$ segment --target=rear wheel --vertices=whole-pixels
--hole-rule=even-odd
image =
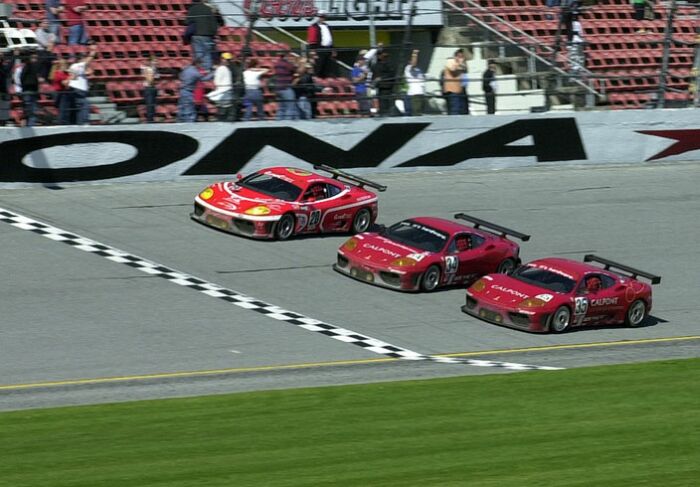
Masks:
[[[647,315],[646,305],[644,301],[640,299],[633,302],[627,310],[625,323],[630,327],[634,327],[638,326],[646,319]]]
[[[371,213],[369,209],[365,208],[358,210],[353,220],[352,229],[352,233],[361,233],[365,232],[369,229],[371,222]]]
[[[440,280],[440,274],[441,276],[440,268],[436,265],[431,265],[425,272],[422,277],[421,282],[421,289],[429,292],[434,290],[438,287]]]
[[[294,216],[290,214],[286,214],[281,217],[276,226],[275,231],[275,237],[279,240],[285,240],[289,238],[292,234],[294,230],[295,222]]]
[[[550,319],[549,330],[555,333],[561,333],[568,330],[570,325],[571,319],[571,313],[568,307],[564,306],[560,306],[555,312]]]
[[[500,263],[497,270],[497,273],[507,274],[511,274],[515,270],[516,266],[515,260],[511,258],[507,258]]]

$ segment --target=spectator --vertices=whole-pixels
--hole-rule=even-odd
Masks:
[[[442,74],[443,82],[442,90],[446,97],[448,110],[448,115],[458,115],[466,113],[466,101],[464,95],[464,88],[462,84],[463,77],[467,72],[466,62],[463,49],[459,49],[455,51],[453,58],[448,58]]]
[[[67,61],[64,59],[58,59],[55,62],[49,77],[51,84],[55,106],[58,110],[58,124],[66,125],[70,123],[70,116],[72,107],[69,105],[68,86],[70,78]]]
[[[496,110],[496,93],[497,89],[496,84],[497,84],[495,76],[497,66],[495,62],[492,60],[488,62],[488,67],[482,76],[482,89],[484,93],[487,110],[487,114],[495,114]]]
[[[292,88],[292,83],[295,71],[294,65],[289,62],[288,58],[289,52],[283,51],[280,56],[273,69],[275,79],[274,81],[277,103],[278,103],[277,120],[294,120],[298,118],[298,114],[296,110],[295,97],[294,91]]]
[[[69,32],[68,37],[68,45],[74,45],[79,44],[84,45],[88,44],[89,39],[84,18],[84,13],[88,8],[86,4],[86,0],[65,0],[65,22]]]
[[[202,74],[200,71],[201,61],[198,59],[194,59],[191,64],[185,67],[180,74],[179,78],[181,83],[180,90],[180,95],[178,103],[178,122],[195,122],[197,117],[195,109],[194,92],[198,82],[212,79],[213,74]]]
[[[49,22],[46,20],[42,20],[38,28],[34,31],[36,38],[37,42],[41,48],[46,49],[49,44],[54,45],[57,40],[57,36],[51,32]]]
[[[418,58],[419,50],[413,50],[409,63],[405,68],[404,75],[407,86],[407,97],[410,103],[406,108],[407,114],[414,116],[422,116],[424,107],[425,86],[426,76],[418,66]]]
[[[241,119],[242,99],[244,94],[243,79],[243,68],[240,59],[234,55],[230,55],[230,57],[226,59],[226,65],[231,74],[232,86],[232,121],[240,121]]]
[[[336,52],[333,48],[333,37],[330,26],[326,23],[326,11],[319,11],[317,20],[309,26],[307,33],[307,40],[310,49],[316,52],[317,58],[314,64],[315,73],[318,78],[325,78],[335,76],[336,58]]]
[[[201,60],[201,66],[208,72],[212,70],[213,62],[213,54],[215,50],[215,43],[214,39],[217,33],[219,27],[224,25],[223,17],[216,7],[201,0],[193,0],[192,4],[188,10],[186,22],[189,24],[194,24],[194,32],[191,40],[194,58]]]
[[[51,71],[55,61],[56,61],[57,57],[54,51],[54,44],[51,40],[47,45],[45,49],[38,51],[38,59],[40,67],[40,76],[45,80],[49,80]]]
[[[395,78],[396,71],[390,62],[388,52],[382,51],[378,57],[379,61],[376,64],[372,73],[372,81],[377,89],[377,93],[379,100],[379,112],[380,116],[390,116],[393,110],[394,98],[393,93],[396,79]]]
[[[38,108],[39,90],[40,83],[44,81],[40,74],[40,65],[37,53],[32,53],[23,68],[20,77],[22,89],[23,110],[26,126],[31,127],[36,124],[36,113]]]
[[[577,15],[573,15],[570,27],[567,32],[567,48],[571,74],[579,75],[585,68],[585,50],[584,52],[585,41],[583,37],[583,29]]]
[[[360,52],[351,72],[351,80],[353,84],[360,114],[366,116],[371,115],[371,103],[367,92],[368,88],[367,84],[370,72],[367,66],[367,61],[365,57],[366,51],[360,51]]]
[[[217,105],[217,113],[219,121],[235,121],[233,101],[233,87],[232,74],[227,64],[233,57],[231,53],[225,52],[215,64],[214,77],[214,83],[215,89],[206,96]]]
[[[210,114],[209,111],[205,96],[205,85],[201,79],[196,82],[193,92],[193,99],[195,115],[195,122],[203,121],[208,123]],[[203,77],[208,73],[201,65],[197,70]]]
[[[0,126],[5,126],[10,117],[10,89],[12,77],[12,71],[14,64],[14,55],[11,53],[7,54],[0,51]]]
[[[88,78],[92,73],[90,68],[90,64],[94,59],[97,53],[96,46],[92,45],[88,54],[79,54],[78,60],[69,67],[70,79],[68,85],[70,89],[72,101],[75,107],[75,123],[79,125],[89,124],[90,111],[89,94],[89,85]]]
[[[269,70],[265,68],[261,68],[257,67],[257,59],[253,58],[248,60],[248,66],[243,73],[243,79],[245,90],[244,102],[245,108],[245,113],[244,120],[249,121],[251,118],[253,105],[256,109],[256,116],[260,121],[265,118],[263,93],[261,87],[261,77],[267,74]]]
[[[55,35],[56,39],[56,43],[61,43],[61,22],[60,18],[64,8],[61,4],[61,0],[46,0],[45,4],[46,14],[46,18],[49,23],[49,31]]]
[[[296,98],[296,108],[300,119],[305,120],[313,119],[313,115],[311,102],[315,96],[316,92],[316,87],[311,72],[311,65],[307,64],[307,59],[303,57],[298,60],[297,70],[293,82],[293,87]]]
[[[143,94],[146,111],[146,121],[153,124],[155,116],[157,101],[157,81],[160,76],[158,71],[157,58],[153,55],[149,57],[148,62],[141,67],[141,73],[143,77]]]

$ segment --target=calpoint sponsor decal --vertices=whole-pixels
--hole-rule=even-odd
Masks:
[[[613,297],[611,298],[601,298],[591,299],[590,301],[590,305],[593,306],[618,305],[618,297]]]
[[[366,248],[382,253],[389,256],[397,258],[401,257],[401,254],[392,251],[383,247],[380,247],[370,243],[365,243],[362,247]]]
[[[527,299],[529,297],[528,295],[515,290],[498,285],[493,285],[492,288],[499,291],[519,297],[523,299]]]

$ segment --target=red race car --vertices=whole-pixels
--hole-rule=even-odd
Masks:
[[[601,263],[605,268],[563,258],[547,258],[534,261],[517,269],[510,275],[495,274],[484,276],[466,290],[466,303],[462,308],[463,312],[492,323],[535,332],[563,332],[573,327],[589,325],[608,325],[624,323],[630,326],[638,326],[647,318],[652,306],[652,290],[650,285],[639,281],[638,277],[649,279],[652,284],[658,284],[662,278],[633,268],[592,255],[585,255],[584,261]]]
[[[493,272],[509,272],[515,269],[519,263],[519,245],[505,237],[510,235],[527,242],[530,236],[460,213],[455,218],[471,222],[474,226],[468,226],[449,220],[433,217],[410,218],[375,232],[362,233],[351,238],[340,247],[334,269],[359,280],[402,291],[432,291],[441,286],[470,282],[482,275]]]
[[[255,238],[285,240],[296,234],[339,232],[363,232],[369,229],[378,216],[377,194],[364,189],[365,185],[384,192],[387,187],[325,165],[315,165],[315,169],[330,173],[332,178],[294,167],[274,167],[261,170],[233,182],[219,182],[208,187],[195,197],[193,219],[207,225],[232,233]]]

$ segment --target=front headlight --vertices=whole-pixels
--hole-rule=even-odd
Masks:
[[[214,196],[214,190],[211,188],[206,188],[206,189],[202,191],[199,195],[200,199],[207,200]]]
[[[352,251],[356,248],[358,244],[358,240],[356,238],[352,237],[353,238],[348,239],[342,246],[343,249],[351,252]]]
[[[547,304],[544,300],[537,298],[529,298],[522,301],[519,305],[519,307],[524,308],[535,308],[544,306]]]
[[[267,206],[259,205],[261,206],[256,206],[248,209],[244,212],[247,213],[245,214],[258,216],[265,215],[269,214],[272,211]]]
[[[481,292],[486,288],[486,284],[484,280],[480,279],[474,283],[469,289],[472,291],[477,292]]]
[[[409,257],[403,257],[395,260],[389,265],[397,267],[403,267],[414,266],[419,262]]]

